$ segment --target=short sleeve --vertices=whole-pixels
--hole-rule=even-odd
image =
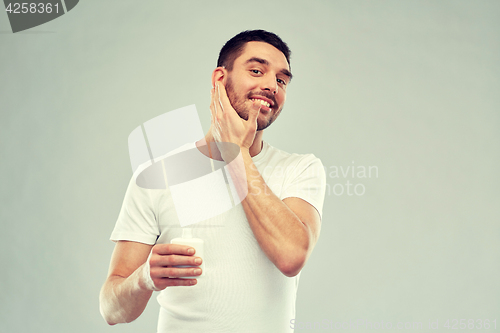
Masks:
[[[286,179],[281,197],[282,200],[289,197],[297,197],[306,201],[316,208],[321,218],[324,201],[326,182],[326,177],[324,168],[322,162],[312,154],[309,154],[304,156],[290,172],[286,175]]]
[[[160,233],[152,198],[151,198],[153,190],[141,188],[136,184],[135,177],[132,177],[127,189],[123,203],[115,226],[110,238],[113,241],[117,241],[122,240],[139,242],[151,245],[155,244]]]

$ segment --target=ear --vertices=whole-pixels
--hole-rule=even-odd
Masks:
[[[226,84],[227,76],[228,72],[225,67],[217,67],[213,72],[211,81],[213,87],[215,86],[215,82],[221,82],[224,86],[225,88]]]

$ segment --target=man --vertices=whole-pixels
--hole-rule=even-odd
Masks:
[[[287,154],[263,142],[263,130],[275,121],[282,110],[292,75],[290,71],[290,52],[287,46],[277,35],[261,30],[242,32],[227,42],[220,52],[218,64],[212,75],[212,98],[211,102],[212,122],[209,133],[195,145],[200,148],[204,143],[227,142],[239,145],[245,170],[230,170],[231,174],[244,171],[247,183],[235,186],[247,186],[248,193],[241,203],[227,212],[201,223],[200,227],[193,229],[196,237],[204,240],[206,245],[203,261],[207,272],[199,279],[201,260],[191,247],[169,243],[172,238],[179,237],[180,230],[169,190],[150,190],[139,188],[132,179],[127,191],[122,209],[111,239],[117,242],[110,264],[109,275],[101,291],[100,299],[101,313],[109,324],[133,321],[142,313],[154,290],[161,290],[158,298],[161,308],[157,332],[291,332],[290,321],[295,315],[295,300],[299,274],[318,239],[325,186],[325,176],[321,162],[312,155]],[[212,157],[215,152],[203,153]],[[192,266],[181,268],[177,265]]]

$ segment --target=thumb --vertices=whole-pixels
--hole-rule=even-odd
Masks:
[[[153,291],[157,291],[161,290],[156,287],[154,282],[151,276],[150,269],[150,260],[152,253],[152,251],[151,251],[146,261],[141,267],[140,269],[142,270],[141,274],[139,274],[139,278],[141,281],[144,286],[149,290]]]
[[[260,112],[261,107],[261,103],[259,102],[254,102],[251,109],[248,117],[248,121],[253,124],[257,122],[257,119]]]

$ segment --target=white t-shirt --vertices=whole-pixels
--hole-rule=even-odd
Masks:
[[[295,318],[295,300],[300,274],[294,277],[287,277],[280,272],[260,248],[250,227],[241,203],[224,213],[191,226],[193,237],[204,239],[204,275],[198,279],[197,286],[169,287],[159,293],[157,300],[161,306],[158,328],[158,332],[178,333],[209,332],[255,332],[293,332],[290,321]],[[171,239],[181,236],[182,232],[168,188],[160,190],[145,189],[137,186],[133,177],[127,190],[117,222],[111,236],[112,241],[125,240],[148,244],[163,243],[170,243]],[[325,189],[325,174],[321,161],[313,155],[290,154],[277,149],[264,142],[262,151],[252,159],[269,188],[282,200],[289,197],[298,197],[308,202],[322,214]]]

